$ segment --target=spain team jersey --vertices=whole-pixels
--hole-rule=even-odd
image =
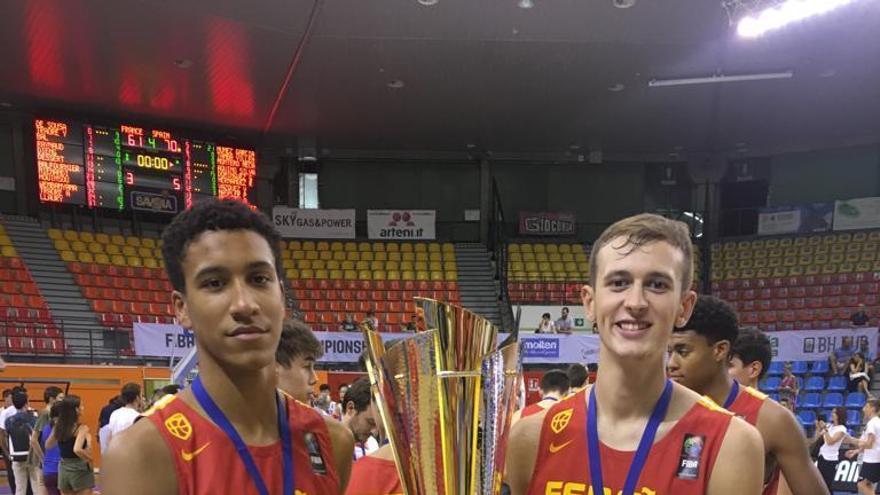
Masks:
[[[224,493],[233,493],[245,495],[258,495],[257,488],[227,435],[210,421],[176,396],[166,396],[144,415],[154,424],[171,451],[176,472],[180,495],[214,495]],[[339,480],[333,463],[332,446],[328,429],[319,413],[285,395],[287,411],[292,434],[295,484],[295,495],[322,495],[339,493]],[[282,449],[280,440],[270,446],[248,446],[248,448],[271,494],[281,494],[283,483]]]
[[[353,464],[349,483],[345,495],[403,495],[403,491],[394,461],[378,458],[366,455]]]
[[[541,407],[540,403],[536,403],[529,405],[522,409],[520,413],[520,420],[527,417],[538,413],[544,411],[545,408]]]
[[[760,411],[769,397],[765,394],[748,386],[740,386],[740,391],[736,398],[729,408],[730,411],[750,424],[756,427]],[[773,462],[770,476],[765,478],[765,487],[762,495],[775,495],[777,491],[780,477],[780,472],[778,464]]]
[[[705,493],[710,475],[728,427],[733,416],[705,397],[697,402],[664,436],[654,443],[638,482],[635,495],[700,495]],[[585,390],[552,406],[544,417],[535,466],[528,491],[528,495],[587,495],[591,493],[586,428],[587,411]],[[618,494],[622,489],[635,452],[618,451],[603,444],[600,447],[606,493]]]

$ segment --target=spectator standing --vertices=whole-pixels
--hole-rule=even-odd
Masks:
[[[553,334],[557,333],[556,328],[554,323],[551,319],[550,313],[544,313],[540,322],[539,323],[535,333],[540,333]]]
[[[47,450],[46,443],[56,423],[58,415],[58,405],[62,396],[50,409],[48,420],[44,427],[40,431],[39,446],[43,454],[43,482],[48,495],[60,495],[58,488],[58,475],[60,460],[60,451],[57,445]]]
[[[341,417],[337,403],[331,399],[331,387],[327,384],[321,384],[319,387],[319,393],[314,402],[315,409],[324,414],[338,419]]]
[[[403,329],[406,332],[416,332],[417,330],[417,315],[413,314],[411,317],[410,321],[407,323]]]
[[[44,456],[43,443],[41,443],[41,433],[50,421],[50,413],[53,405],[64,398],[64,392],[58,386],[47,386],[43,393],[43,396],[46,406],[44,410],[40,412],[30,439],[31,453],[29,460],[32,468],[38,470],[42,470],[44,461]]]
[[[142,410],[144,405],[144,400],[141,394],[141,386],[135,383],[127,383],[122,387],[120,396],[124,406],[118,409],[111,414],[108,425],[109,429],[109,433],[107,439],[108,446],[111,445],[112,439],[120,434],[132,425]]]
[[[832,486],[837,464],[839,460],[839,451],[842,444],[847,436],[847,429],[844,423],[846,415],[846,409],[842,407],[837,407],[831,411],[830,423],[826,423],[822,418],[817,419],[816,436],[817,441],[821,437],[823,441],[823,445],[819,448],[818,461],[818,467],[830,494],[832,491]]]
[[[852,314],[850,320],[852,326],[856,327],[867,326],[869,322],[870,318],[866,312],[865,304],[859,304],[858,311]]]
[[[350,313],[346,313],[344,318],[340,325],[341,331],[352,332],[358,331],[358,327]]]
[[[3,390],[2,394],[4,402],[4,408],[0,414],[0,447],[3,453],[5,461],[7,474],[7,479],[11,490],[14,494],[16,489],[15,480],[15,475],[13,469],[13,462],[9,456],[8,441],[5,428],[5,423],[7,419],[16,413],[16,409],[12,401],[13,394],[17,392],[27,393],[23,386],[16,386],[11,389]],[[28,487],[28,494],[32,493],[30,487]]]
[[[75,395],[68,395],[57,405],[58,413],[56,424],[46,442],[46,450],[58,446],[61,459],[59,464],[58,487],[62,494],[91,495],[95,485],[91,450],[93,441],[88,426],[80,422],[84,407],[79,397]]]
[[[365,320],[362,323],[369,325],[372,330],[378,331],[379,327],[379,321],[374,312],[372,311],[367,311]]]
[[[587,369],[583,364],[578,363],[574,363],[568,366],[566,373],[569,377],[571,393],[575,393],[586,385],[589,377],[589,373]]]
[[[115,396],[100,410],[98,435],[99,441],[99,445],[101,452],[106,452],[109,446],[109,423],[112,413],[123,406],[123,404],[119,396]]]
[[[788,399],[791,404],[797,403],[796,402],[799,390],[797,380],[792,371],[792,367],[790,362],[787,362],[784,369],[783,377],[781,381],[779,391],[781,399]]]
[[[573,331],[574,321],[570,314],[570,311],[568,307],[562,307],[560,318],[556,320],[555,325],[557,333],[564,334],[571,334]]]
[[[11,457],[16,489],[14,495],[25,495],[30,482],[34,495],[41,495],[45,494],[41,472],[28,462],[31,448],[30,441],[36,424],[37,416],[36,412],[28,408],[28,397],[25,391],[18,391],[12,394],[12,401],[15,408],[15,413],[6,419],[4,425],[8,440],[9,457]]]

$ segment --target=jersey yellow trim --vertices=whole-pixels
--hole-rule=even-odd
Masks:
[[[767,399],[768,399],[768,395],[767,395],[760,391],[751,387],[742,387],[742,391],[743,390],[751,395],[756,398],[763,401]]]
[[[702,406],[711,411],[718,412],[731,416],[735,416],[733,413],[725,409],[712,400],[709,396],[704,395],[698,400],[697,404]]]

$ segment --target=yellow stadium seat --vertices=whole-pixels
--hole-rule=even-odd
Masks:
[[[857,262],[855,269],[856,272],[867,272],[871,271],[872,267],[872,262],[863,261],[858,263]]]
[[[762,257],[760,258],[756,258],[754,261],[754,268],[758,269],[767,267],[767,259],[766,257]]]
[[[394,252],[400,252],[400,247],[399,243],[395,242],[388,242],[386,243],[385,244],[385,251],[389,253]]]
[[[318,269],[316,270],[315,271],[315,278],[320,280],[324,280],[329,278],[329,272],[326,270],[322,269]]]
[[[111,263],[116,266],[122,267],[127,266],[127,264],[125,256],[121,255],[112,255],[111,258]]]
[[[156,247],[156,241],[152,238],[143,238],[141,241],[141,246],[147,248],[152,249]]]
[[[59,251],[63,251],[67,250],[68,251],[72,250],[69,241],[68,241],[64,239],[56,239],[54,242],[55,249]]]
[[[316,246],[314,241],[303,241],[302,244],[302,249],[305,251],[315,251]]]
[[[78,240],[78,234],[76,231],[72,230],[63,230],[63,238],[69,241],[74,241]]]
[[[859,262],[861,257],[860,253],[856,252],[850,252],[845,255],[845,262],[850,263],[855,263]]]
[[[296,268],[300,270],[311,269],[312,267],[312,261],[310,260],[295,260],[295,264]]]
[[[793,240],[790,238],[784,238],[779,240],[779,247],[781,248],[785,248],[792,247],[793,245]]]
[[[385,261],[388,259],[388,255],[389,253],[382,251],[378,252],[371,253],[373,254],[374,261]]]
[[[372,273],[372,280],[387,280],[387,273],[383,270],[374,270]]]
[[[137,249],[137,255],[144,259],[153,258],[153,250],[149,248],[143,247],[141,247]]]
[[[314,270],[322,270],[326,269],[326,265],[324,260],[315,260],[311,262],[312,264],[311,268]],[[317,277],[317,272],[315,277],[322,278],[318,276]]]
[[[588,262],[578,262],[577,265],[578,267],[578,271],[584,273],[589,273],[590,270]]]
[[[140,257],[136,256],[129,256],[126,258],[129,266],[132,267],[142,267],[143,263]]]
[[[134,246],[126,245],[127,246],[123,246],[122,251],[125,256],[137,256],[137,251],[135,247]]]
[[[574,254],[570,253],[561,253],[561,257],[562,261],[567,262],[571,262],[575,261],[575,259]]]
[[[516,261],[518,262],[522,261],[522,255],[518,252],[513,252],[508,254],[508,259],[512,261]]]
[[[455,253],[454,252],[454,243],[450,243],[446,242],[448,243],[443,243],[441,248],[443,252]]]
[[[822,240],[821,237],[817,236],[810,236],[807,240],[807,244],[811,246],[818,246],[822,244]]]
[[[343,251],[334,251],[333,254],[333,260],[340,261],[340,262],[346,260],[347,253]]]
[[[295,269],[287,269],[285,272],[287,278],[292,280],[296,280],[299,279],[299,271]]]
[[[357,244],[354,242],[348,241],[350,242],[345,242],[343,246],[343,251],[350,252],[357,251]]]
[[[832,234],[830,235],[823,235],[822,238],[822,243],[827,245],[832,244],[834,244],[836,239],[834,235]]]
[[[144,259],[144,267],[149,268],[159,268],[159,264],[156,259],[152,258],[148,258]]]
[[[329,278],[333,280],[340,280],[344,278],[344,272],[341,270],[336,269],[334,270],[330,270]]]
[[[372,250],[374,253],[383,252],[383,253],[386,251],[384,242],[373,242],[372,245]]]
[[[400,272],[395,270],[389,270],[386,275],[387,276],[387,280],[400,280]]]
[[[101,244],[94,242],[90,242],[87,247],[88,251],[94,254],[103,253],[104,253],[104,246]]]
[[[415,273],[412,271],[403,271],[401,274],[401,280],[408,281],[410,281],[415,280]]]
[[[335,241],[330,244],[330,250],[335,252],[338,251],[344,251],[344,244],[340,241]]]
[[[810,265],[806,267],[804,271],[805,275],[819,275],[821,272],[821,266],[817,265]]]
[[[355,262],[353,261],[346,261],[341,263],[341,269],[347,271],[356,269],[355,268]]]
[[[451,270],[457,270],[457,265],[455,261],[444,261],[443,264],[443,269],[444,271]]]
[[[416,280],[421,281],[427,281],[430,279],[429,274],[428,272],[424,271],[417,271],[416,274]]]
[[[305,279],[307,280],[311,279],[314,279],[314,271],[310,269],[305,269],[307,270],[300,270],[300,275],[301,279]]]
[[[62,231],[58,229],[53,228],[49,228],[47,232],[48,237],[53,240],[59,240],[64,239],[64,237]]]
[[[545,247],[545,252],[550,253],[558,253],[560,252],[559,247],[557,244],[546,244]]]
[[[872,231],[868,233],[868,238],[867,238],[869,242],[880,242],[880,230],[876,230],[878,231]]]
[[[72,249],[76,252],[88,252],[87,246],[84,242],[77,240],[76,241],[72,241],[71,244]]]
[[[431,271],[442,271],[443,269],[443,263],[439,261],[432,261],[428,263],[428,269]]]
[[[113,244],[103,244],[104,249],[107,254],[112,255],[121,254],[121,251],[120,246]]]
[[[833,274],[837,273],[838,265],[836,264],[827,264],[822,267],[822,274]]]
[[[788,256],[784,258],[783,259],[783,266],[788,267],[796,266],[798,262],[798,258],[797,258],[793,256]]]
[[[318,251],[319,255],[319,259],[325,261],[332,260],[334,255],[333,251],[327,250],[320,250]]]
[[[547,253],[545,244],[541,243],[540,243],[532,245],[534,253]]]
[[[154,251],[154,258],[156,258],[158,260],[164,259],[163,258],[162,252],[160,247],[156,247],[153,251]]]
[[[85,252],[78,252],[77,255],[77,260],[82,263],[94,263],[94,259],[91,253]]]
[[[427,252],[417,252],[416,251],[415,256],[416,261],[423,261],[427,262],[429,258]]]
[[[522,253],[522,260],[526,262],[536,261],[536,255],[533,253],[529,252],[527,253]]]
[[[282,267],[286,270],[295,268],[295,264],[294,264],[293,260],[290,260],[286,259],[282,261]]]
[[[441,247],[439,243],[433,242],[429,242],[431,243],[428,243],[427,249],[429,253],[437,252],[437,253],[441,252]]]
[[[880,272],[880,260],[873,262],[873,264],[872,271],[879,272]]]
[[[802,266],[792,266],[794,267],[789,267],[787,274],[787,276],[800,276],[804,274],[804,267]]]
[[[348,261],[360,261],[361,257],[361,253],[360,253],[356,251],[347,251],[345,254],[346,258],[344,258]]]
[[[369,262],[369,268],[374,271],[380,270],[384,270],[385,268],[385,262],[383,261],[379,261],[373,260],[375,261]]]
[[[524,253],[532,253],[534,252],[533,247],[531,244],[521,244],[520,247],[520,251]]]
[[[87,243],[92,242],[94,241],[94,237],[92,233],[90,232],[80,232],[79,235],[79,240],[80,240]]]
[[[549,262],[539,262],[538,264],[538,268],[540,272],[546,272],[544,273],[551,271],[551,267]]]
[[[429,274],[430,280],[435,281],[440,281],[444,280],[444,273],[441,271],[430,271]]]
[[[772,276],[773,270],[770,268],[763,268],[756,270],[756,276],[760,278],[769,278]]]
[[[512,244],[508,244],[507,248],[509,253],[515,253],[513,252],[519,253],[520,251],[520,245],[516,243],[510,243]]]
[[[851,273],[853,272],[855,268],[855,264],[850,262],[846,262],[841,264],[840,264],[838,268],[838,273]]]
[[[288,249],[291,251],[297,251],[302,250],[301,242],[297,240],[293,240],[288,242]]]
[[[443,260],[443,255],[439,252],[431,252],[428,257],[429,261],[437,261],[439,262]]]
[[[69,250],[62,250],[64,251],[60,251],[60,256],[63,261],[68,262],[73,262],[77,261],[77,257],[75,253]],[[1,253],[4,255],[2,256],[7,256],[6,253]]]
[[[316,248],[314,248],[318,251],[328,251],[329,249],[329,243],[325,241],[320,241],[316,243]]]
[[[859,261],[868,262],[872,262],[876,260],[877,255],[876,251],[873,251],[869,252],[865,252],[861,254],[860,259]]]
[[[575,260],[579,262],[588,262],[589,260],[589,256],[587,253],[583,252],[578,252],[576,253],[575,254]]]
[[[836,235],[835,241],[842,244],[844,243],[848,243],[852,241],[852,234],[848,233],[840,233]]]
[[[359,261],[355,263],[355,266],[357,270],[366,270],[370,269],[370,262],[366,261]]]
[[[306,259],[306,256],[305,251],[301,250],[296,250],[291,252],[291,258],[295,260],[301,260]]]
[[[140,247],[141,245],[140,238],[135,236],[127,236],[126,239],[126,245],[132,246],[135,247]]]
[[[361,252],[371,252],[372,248],[371,243],[367,242],[361,242],[357,244],[359,245],[357,250]]]
[[[374,257],[373,253],[370,251],[366,251],[358,253],[360,257],[360,261],[373,261]]]
[[[413,261],[404,261],[400,262],[400,270],[405,271],[413,271],[415,270],[414,263]]]
[[[424,261],[415,261],[414,266],[416,271],[428,271],[428,263]]]
[[[801,256],[808,255],[812,255],[816,252],[814,247],[809,245],[806,245],[799,248],[798,252]]]
[[[409,262],[415,261],[416,257],[415,258],[415,253],[409,252],[401,252],[402,260],[405,261],[411,261]]]
[[[313,250],[309,251],[310,250],[306,250],[305,253],[305,258],[308,260],[318,260],[319,258],[319,254],[317,251]]]
[[[807,239],[804,237],[799,237],[794,239],[793,244],[793,245],[799,247],[808,245],[807,244]]]
[[[551,269],[552,271],[557,273],[566,271],[562,262],[551,262]]]
[[[414,252],[419,253],[427,253],[427,247],[425,243],[416,243],[414,246]]]
[[[511,262],[508,266],[509,271],[524,271],[524,264],[521,262]]]

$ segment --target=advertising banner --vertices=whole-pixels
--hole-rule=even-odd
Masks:
[[[867,357],[874,357],[874,352],[877,348],[878,336],[878,328],[870,327],[856,329],[801,330],[770,332],[766,334],[771,341],[774,361],[810,361],[825,360],[835,350],[842,345],[843,338],[848,336],[852,338],[853,347],[864,352]]]
[[[815,203],[805,205],[764,208],[760,210],[759,216],[758,235],[773,235],[795,233],[806,233],[825,232],[831,230],[834,208],[834,203]]]
[[[519,328],[520,332],[524,333],[535,331],[540,323],[543,314],[548,312],[551,316],[551,320],[555,322],[559,325],[558,321],[561,317],[562,308],[565,307],[569,308],[569,315],[571,319],[572,331],[586,331],[591,329],[592,324],[586,317],[582,305],[578,304],[573,304],[568,306],[558,305],[521,305],[512,307],[513,313],[516,314],[517,308],[521,309]]]
[[[434,240],[436,236],[436,210],[368,210],[367,219],[368,237],[372,239],[393,240]]]
[[[273,223],[284,238],[351,239],[356,238],[355,219],[355,209],[300,209],[283,206],[274,206],[272,213]]]
[[[178,325],[169,324],[143,323],[137,322],[133,324],[135,352],[138,356],[175,357],[180,357],[185,355],[189,349],[195,345],[194,334]]]
[[[547,236],[572,236],[576,234],[576,215],[572,212],[519,212],[519,234],[524,235]]]
[[[836,201],[833,226],[834,230],[847,230],[880,228],[880,197],[871,197],[867,198],[860,198]]]

